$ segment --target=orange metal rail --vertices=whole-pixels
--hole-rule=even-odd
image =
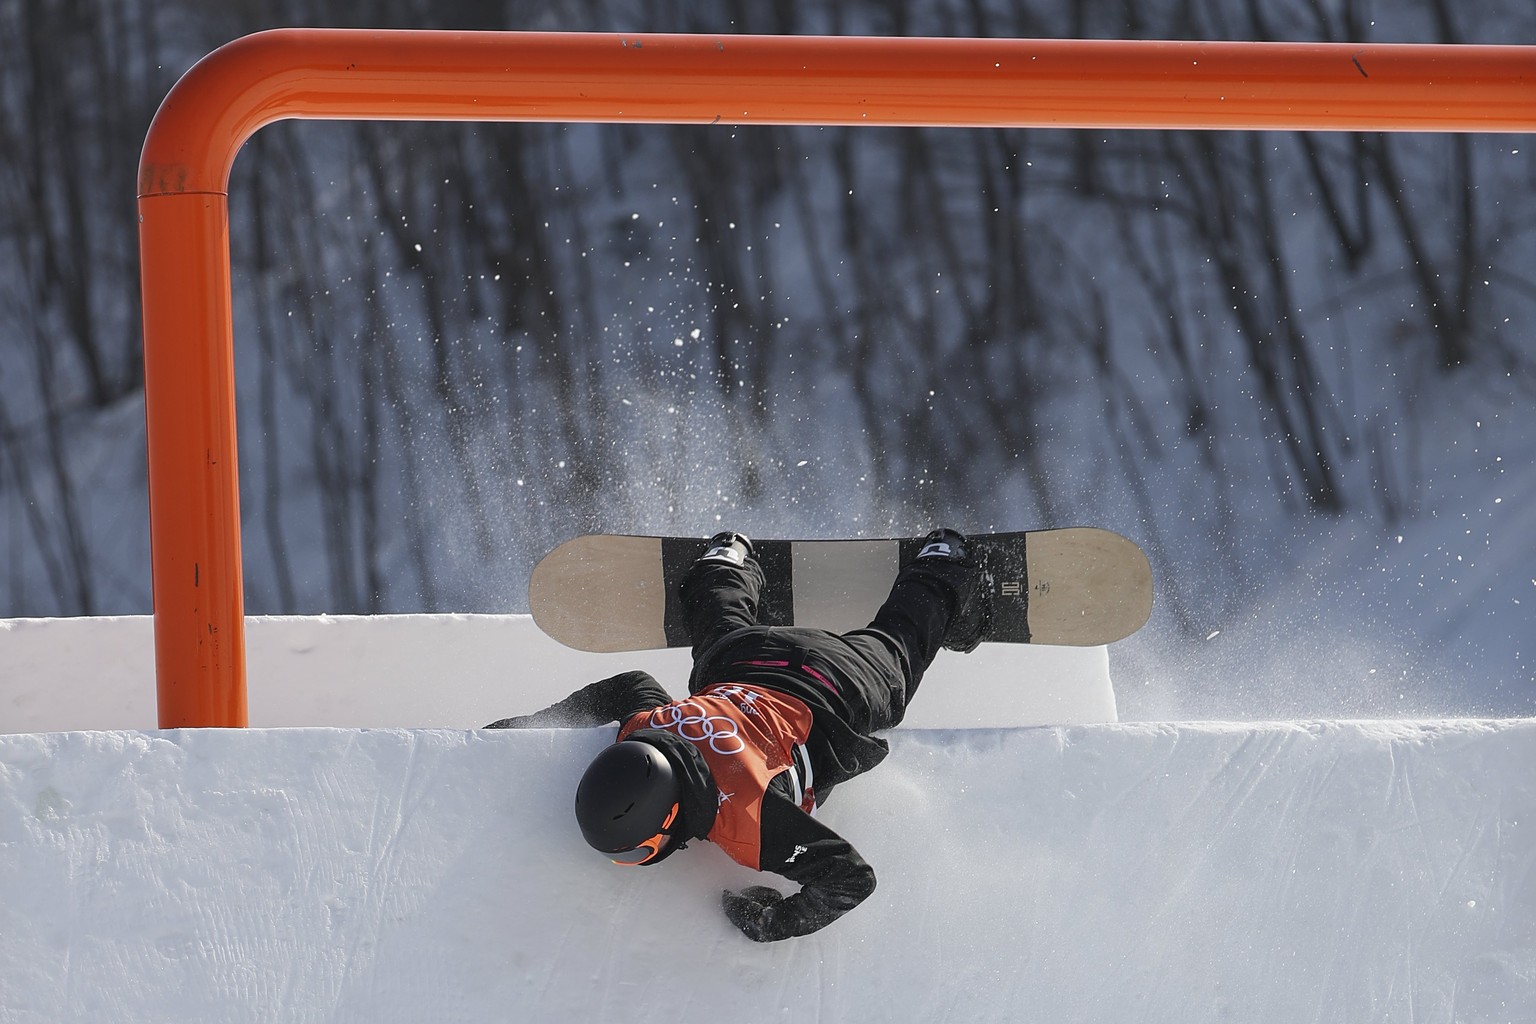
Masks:
[[[494,33],[290,29],[258,33],[223,46],[190,69],[167,96],[149,130],[140,166],[139,195],[156,661],[160,726],[244,726],[247,720],[227,197],[229,171],[240,146],[260,127],[283,118],[842,124],[969,126],[1465,131],[1536,131],[1536,47],[1132,41]]]

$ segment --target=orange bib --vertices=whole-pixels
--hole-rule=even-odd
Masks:
[[[773,778],[793,765],[793,749],[808,738],[813,720],[809,708],[798,699],[770,690],[733,683],[719,683],[692,696],[631,717],[619,731],[620,741],[638,729],[659,729],[674,733],[695,746],[703,756],[719,795],[717,814],[707,839],[721,847],[734,861],[758,870],[761,848],[761,809],[766,789]],[[809,813],[814,807],[814,796],[806,789],[800,807]]]

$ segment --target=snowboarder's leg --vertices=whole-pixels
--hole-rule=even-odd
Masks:
[[[695,659],[724,634],[739,628],[755,625],[759,598],[764,581],[763,573],[755,557],[750,540],[737,533],[721,533],[712,538],[705,552],[688,571],[679,588],[686,622]]]
[[[979,586],[981,574],[963,536],[951,530],[937,530],[929,535],[920,555],[901,570],[888,597],[867,628],[846,635],[855,646],[888,640],[901,666],[900,678],[891,682],[902,687],[900,698],[891,703],[904,711],[941,646],[960,651],[970,651],[984,638],[988,617],[985,589]]]

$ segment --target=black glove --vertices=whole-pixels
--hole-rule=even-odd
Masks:
[[[727,890],[723,892],[722,902],[726,917],[748,937],[759,942],[773,941],[787,937],[790,933],[777,924],[777,911],[785,898],[784,894],[769,886],[751,886],[738,893]]]

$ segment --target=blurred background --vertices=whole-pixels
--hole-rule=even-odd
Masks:
[[[1151,556],[1159,593],[1152,623],[1109,651],[1122,719],[1536,714],[1531,610],[1536,607],[1536,337],[1536,165],[1528,136],[314,122],[266,127],[241,151],[230,186],[247,609],[249,613],[524,612],[531,565],[558,541],[585,532],[860,537],[920,534],[939,522],[972,532],[1099,524],[1134,538]],[[157,104],[192,62],[238,35],[277,26],[1536,44],[1536,8],[1525,2],[1302,0],[776,0],[772,3],[591,0],[565,2],[0,0],[0,618],[150,612],[135,193],[138,153]]]

